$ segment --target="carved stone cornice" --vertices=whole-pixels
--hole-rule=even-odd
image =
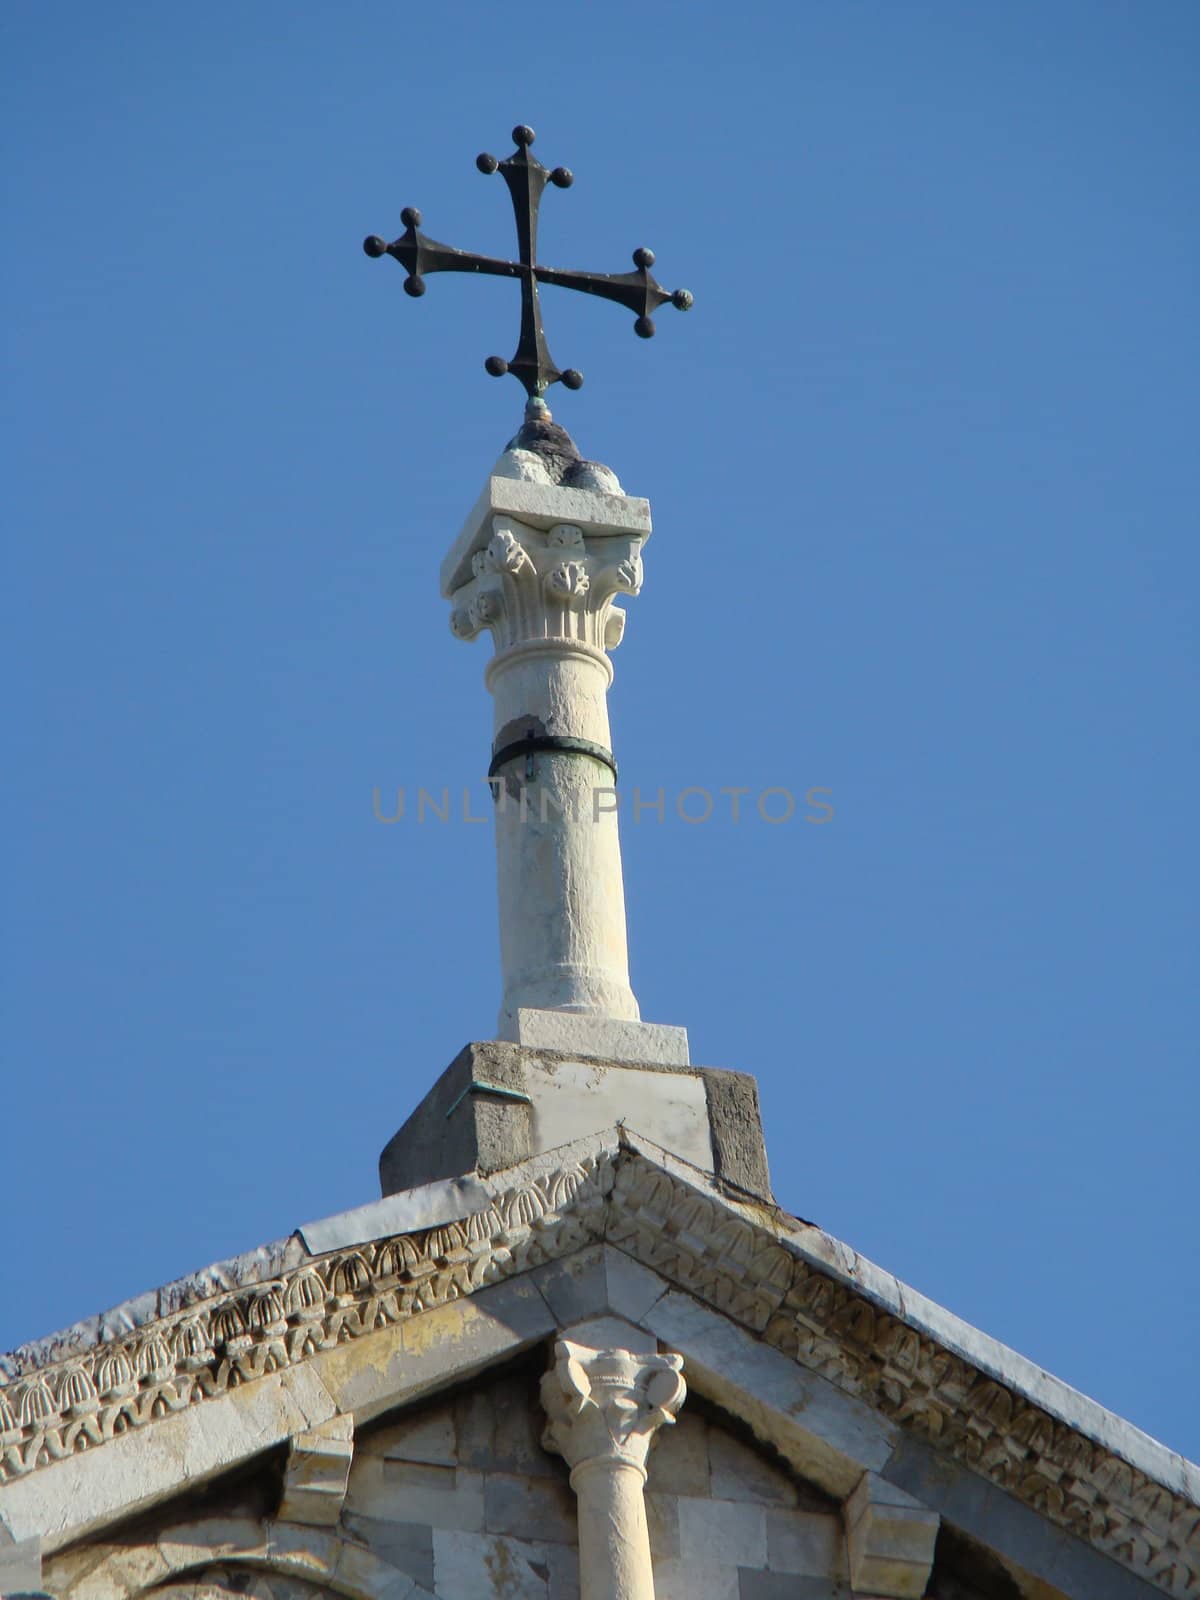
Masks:
[[[612,1159],[603,1154],[546,1174],[501,1195],[487,1208],[455,1222],[314,1257],[279,1278],[207,1300],[72,1359],[26,1370],[0,1385],[0,1484],[292,1365],[320,1352],[396,1323],[578,1250],[603,1232],[604,1195],[612,1185]]]
[[[505,515],[493,515],[490,539],[471,556],[472,577],[452,593],[450,624],[456,636],[469,641],[486,628],[492,632],[497,654],[518,644],[547,641],[588,646],[599,652],[614,649],[624,633],[624,612],[612,606],[617,595],[637,595],[642,583],[641,537],[628,533],[597,535],[565,521],[543,531]]]
[[[764,1341],[871,1406],[1179,1600],[1200,1596],[1200,1507],[880,1306],[856,1288],[813,1265],[719,1197],[708,1195],[639,1155],[618,1164],[606,1238],[643,1263],[763,1337]]]
[[[659,1427],[672,1424],[687,1394],[680,1355],[653,1355],[621,1349],[594,1349],[565,1338],[555,1344],[555,1364],[541,1381],[541,1399],[548,1418],[542,1445],[565,1458],[573,1473],[597,1461],[632,1467],[645,1479],[647,1454]]]
[[[834,1384],[1179,1600],[1200,1597],[1200,1506],[884,1306],[848,1279],[805,1260],[787,1233],[796,1226],[781,1213],[728,1201],[696,1174],[690,1181],[633,1148],[627,1147],[513,1187],[485,1210],[460,1221],[311,1258],[277,1277],[215,1296],[64,1360],[10,1364],[8,1381],[0,1384],[0,1484],[289,1364],[577,1250],[601,1237]]]

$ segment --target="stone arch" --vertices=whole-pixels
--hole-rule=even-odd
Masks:
[[[414,1584],[410,1575],[335,1531],[247,1517],[215,1516],[178,1523],[160,1531],[154,1543],[138,1546],[108,1544],[101,1559],[62,1592],[66,1600],[134,1600],[151,1595],[183,1600],[189,1592],[188,1576],[216,1566],[247,1566],[264,1570],[350,1600],[435,1600],[428,1590]]]

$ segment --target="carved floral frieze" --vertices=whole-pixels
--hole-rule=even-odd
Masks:
[[[603,1226],[603,1197],[612,1180],[611,1158],[587,1159],[504,1194],[489,1207],[460,1221],[315,1258],[282,1278],[214,1298],[75,1359],[29,1371],[0,1386],[0,1484],[309,1357],[575,1251],[598,1236]]]
[[[492,631],[497,652],[520,643],[546,639],[575,640],[599,649],[615,649],[624,631],[624,613],[612,605],[617,595],[637,595],[642,583],[641,539],[631,535],[588,535],[574,524],[560,524],[544,532],[505,516],[495,515],[490,538],[472,557],[472,577],[451,596],[451,628],[457,637],[470,641],[486,628]]]
[[[601,1237],[761,1337],[768,1344],[858,1398],[1179,1600],[1200,1600],[1200,1509],[830,1274],[807,1262],[763,1224],[626,1147],[618,1155],[580,1163],[510,1191],[483,1212],[444,1226],[310,1259],[277,1279],[220,1295],[68,1360],[21,1372],[0,1387],[0,1483],[324,1350],[572,1252]]]

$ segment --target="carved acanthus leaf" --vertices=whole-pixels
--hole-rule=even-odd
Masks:
[[[633,535],[590,535],[574,524],[558,524],[546,532],[497,514],[489,540],[471,556],[471,577],[452,595],[451,627],[457,638],[472,639],[485,628],[492,630],[497,651],[531,640],[569,640],[603,650],[615,648],[623,633],[624,619],[614,623],[613,596],[638,594],[642,581],[641,539]]]

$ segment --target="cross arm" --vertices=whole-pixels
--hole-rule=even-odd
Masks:
[[[534,271],[540,282],[565,287],[594,295],[623,305],[639,314],[634,329],[642,337],[652,337],[655,330],[650,314],[660,306],[669,302],[679,310],[688,310],[693,303],[693,296],[685,289],[667,291],[658,283],[649,270],[655,259],[652,250],[641,248],[634,252],[635,271],[618,274],[601,274],[536,265]]]
[[[421,213],[415,208],[406,206],[400,216],[406,226],[404,234],[389,244],[377,236],[370,236],[364,242],[364,250],[368,256],[379,257],[386,253],[402,264],[409,274],[404,283],[405,291],[414,297],[425,293],[424,276],[438,271],[454,271],[513,277],[519,277],[523,271],[522,264],[462,250],[434,240],[420,231]]]

